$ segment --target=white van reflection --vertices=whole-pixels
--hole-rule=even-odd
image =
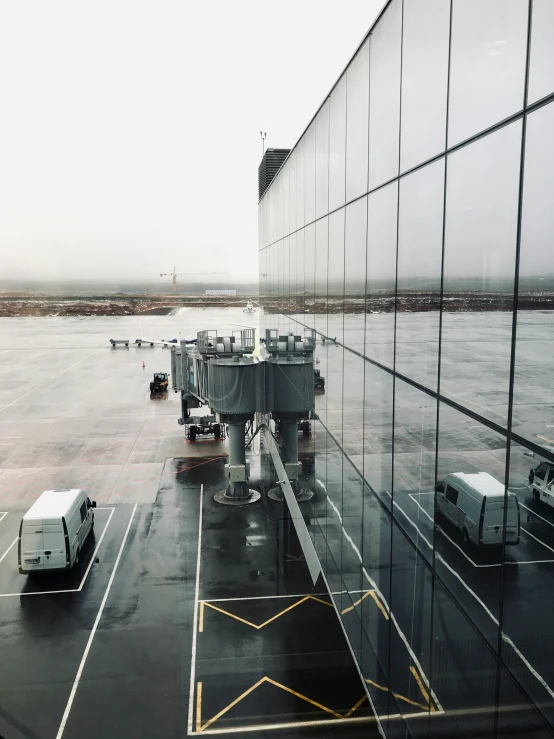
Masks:
[[[488,472],[470,473],[450,473],[437,487],[436,503],[437,512],[462,531],[465,544],[471,542],[477,545],[498,545],[503,543],[505,487]],[[520,539],[520,513],[518,499],[514,493],[508,492],[506,519],[506,544],[517,545]]]

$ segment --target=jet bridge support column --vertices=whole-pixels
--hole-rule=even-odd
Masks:
[[[224,466],[228,482],[226,489],[217,493],[214,497],[217,502],[229,505],[243,505],[254,502],[260,499],[260,493],[248,487],[248,481],[250,470],[250,466],[246,459],[245,436],[245,425],[249,418],[244,417],[230,416],[223,419],[227,426],[227,435],[229,447],[229,456],[228,463]]]

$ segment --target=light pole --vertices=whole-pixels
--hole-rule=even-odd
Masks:
[[[265,153],[265,139],[268,133],[260,131],[260,135],[262,140],[262,159]]]

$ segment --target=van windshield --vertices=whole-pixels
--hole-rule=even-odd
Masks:
[[[494,527],[503,525],[504,498],[495,499],[487,498],[485,504],[484,527]],[[518,524],[518,505],[516,495],[508,495],[507,525],[513,526]]]

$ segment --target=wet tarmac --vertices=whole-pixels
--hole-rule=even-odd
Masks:
[[[274,733],[293,737],[307,731],[322,737],[336,735],[377,736],[374,716],[331,600],[322,581],[313,586],[284,506],[267,500],[264,492],[273,481],[270,470],[253,458],[253,485],[264,494],[261,502],[244,510],[218,506],[212,496],[222,488],[226,444],[208,439],[189,444],[177,423],[179,400],[173,393],[157,401],[150,400],[148,385],[152,372],[169,370],[169,353],[160,348],[111,350],[107,338],[148,335],[158,338],[215,325],[209,310],[189,318],[187,310],[181,317],[149,318],[150,325],[140,327],[137,319],[96,319],[26,319],[2,325],[4,337],[0,368],[4,379],[0,404],[0,637],[0,735],[6,739],[80,737],[182,737],[188,734],[245,732],[254,737]],[[21,576],[17,570],[17,536],[20,518],[45,488],[83,486],[97,502],[95,529],[78,566],[67,575]],[[247,323],[237,310],[215,324],[219,328],[239,328]]]
[[[520,450],[513,450],[511,479],[520,499],[523,529],[520,545],[507,551],[508,574],[501,578],[497,552],[484,554],[464,547],[458,531],[435,519],[431,497],[435,472],[435,406],[426,406],[398,383],[395,409],[389,399],[387,381],[340,347],[319,344],[316,351],[327,391],[316,397],[316,410],[330,433],[315,421],[310,438],[299,442],[306,475],[318,494],[301,508],[325,576],[313,585],[285,507],[264,495],[275,479],[268,456],[251,454],[254,487],[263,494],[259,504],[239,509],[216,506],[212,496],[222,488],[226,442],[207,439],[191,444],[182,437],[177,394],[151,401],[148,387],[153,371],[170,371],[169,351],[159,348],[109,348],[108,338],[186,338],[203,328],[237,329],[258,324],[258,318],[238,311],[185,310],[168,317],[0,319],[3,340],[0,357],[0,735],[6,737],[174,737],[202,733],[296,736],[377,735],[372,704],[388,737],[509,736],[516,723],[522,735],[551,736],[527,708],[530,699],[553,721],[552,578],[554,574],[554,513],[531,502],[524,481],[533,462]],[[45,488],[83,486],[98,503],[97,524],[85,556],[70,577],[26,578],[17,573],[16,537],[20,518]],[[444,435],[437,457],[440,472],[485,470],[501,479],[505,472],[505,451],[494,433],[446,409],[442,417]],[[454,390],[501,415],[503,399],[496,405],[475,393],[473,380]],[[531,406],[517,410],[534,435],[544,431]],[[500,639],[501,658],[520,682],[515,685],[492,656],[499,649],[499,621],[508,639]],[[373,340],[385,360],[388,349],[376,323]],[[350,342],[364,342],[351,316]],[[414,373],[425,371],[414,348]],[[430,575],[430,563],[435,561],[441,583]],[[390,431],[395,418],[394,471]]]

